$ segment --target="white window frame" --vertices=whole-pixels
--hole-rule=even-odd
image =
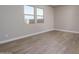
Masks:
[[[25,15],[32,16],[35,16],[35,9],[34,6],[24,5],[24,8],[26,6],[33,7],[34,9],[34,13],[33,11],[34,15],[32,14],[25,14],[24,12],[24,18],[25,16]],[[31,24],[27,21],[26,19],[26,23],[29,24]],[[34,21],[35,21],[35,17],[34,17]],[[24,19],[25,21],[25,18]]]
[[[24,16],[26,15],[30,16],[34,16],[34,19],[35,23],[39,23],[37,21],[37,16],[42,16],[44,21],[44,8],[39,7],[35,6],[27,5],[23,5],[25,6],[29,6],[34,8],[34,15],[30,14],[24,14]],[[43,9],[43,16],[41,15],[37,15],[37,8],[42,9]],[[24,18],[24,19],[25,19],[26,18]],[[29,22],[29,24],[30,24],[30,23]]]
[[[44,20],[44,8],[38,7],[36,7],[36,11],[37,12],[37,8],[40,9],[42,9],[43,11],[43,15],[39,15],[38,16],[36,12],[36,24],[37,22],[38,24],[37,20],[37,17],[39,16],[43,17],[43,21]]]

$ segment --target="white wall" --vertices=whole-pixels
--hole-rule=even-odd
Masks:
[[[43,23],[35,24],[30,24],[28,25],[24,23],[24,12],[23,7],[22,5],[18,6],[19,5],[15,6],[17,5],[13,6],[12,5],[10,6],[6,6],[8,5],[4,6],[0,5],[0,41],[4,41],[9,40],[13,38],[22,36],[35,33],[43,31],[50,29],[54,29],[54,28],[56,29],[65,30],[79,32],[79,6],[60,6],[52,8],[53,7],[47,6],[37,6],[40,7],[44,8],[44,13],[45,17],[44,15],[45,19],[44,17],[45,21],[44,19],[44,25]]]
[[[16,5],[18,6],[15,5],[13,6],[0,6],[0,29],[2,26],[2,30],[0,30],[0,34],[1,32],[0,36],[1,34],[0,39],[1,37],[0,41],[3,41],[11,39],[17,37],[26,35],[35,33],[43,31],[50,29],[53,29],[53,21],[54,19],[53,14],[54,16],[53,8],[48,6],[39,6],[43,8],[44,8],[44,14],[45,16],[44,23],[34,24],[30,24],[28,25],[24,23],[24,13],[23,6],[19,5],[21,6]],[[7,36],[8,34],[8,38]],[[2,22],[4,23],[1,23]]]
[[[58,6],[60,7],[55,7],[54,11],[55,11],[54,24],[54,28],[56,29],[65,30],[72,31],[79,32],[79,6]]]
[[[3,20],[2,16],[4,15],[2,15],[3,11],[2,13],[2,8],[0,8],[0,39],[3,39],[4,30],[3,29]]]

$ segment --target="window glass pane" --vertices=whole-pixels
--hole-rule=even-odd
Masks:
[[[43,15],[43,9],[39,8],[37,8],[37,15]]]
[[[30,20],[34,20],[34,16],[25,15],[25,19]]]
[[[25,15],[25,21],[28,25],[29,24],[35,23],[34,16]]]
[[[34,16],[34,7],[28,6],[24,6],[24,14],[33,14]]]
[[[37,16],[37,19],[43,19],[43,16]]]
[[[44,19],[43,16],[37,16],[37,23],[44,23]]]

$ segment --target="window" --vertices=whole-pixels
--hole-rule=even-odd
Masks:
[[[38,8],[37,9],[37,23],[43,23],[44,21],[43,10],[44,9]]]
[[[31,24],[34,23],[34,7],[28,6],[24,6],[24,19],[27,24]]]
[[[34,6],[24,6],[24,19],[27,24],[39,23],[43,23],[44,21],[43,9],[42,8],[38,8]]]

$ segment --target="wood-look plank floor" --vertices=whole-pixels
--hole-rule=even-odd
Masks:
[[[79,34],[65,32],[55,31],[51,31],[49,32],[37,35],[31,37],[25,38],[18,40],[8,43],[0,45],[0,53],[7,53],[22,54],[78,54],[79,52]]]

